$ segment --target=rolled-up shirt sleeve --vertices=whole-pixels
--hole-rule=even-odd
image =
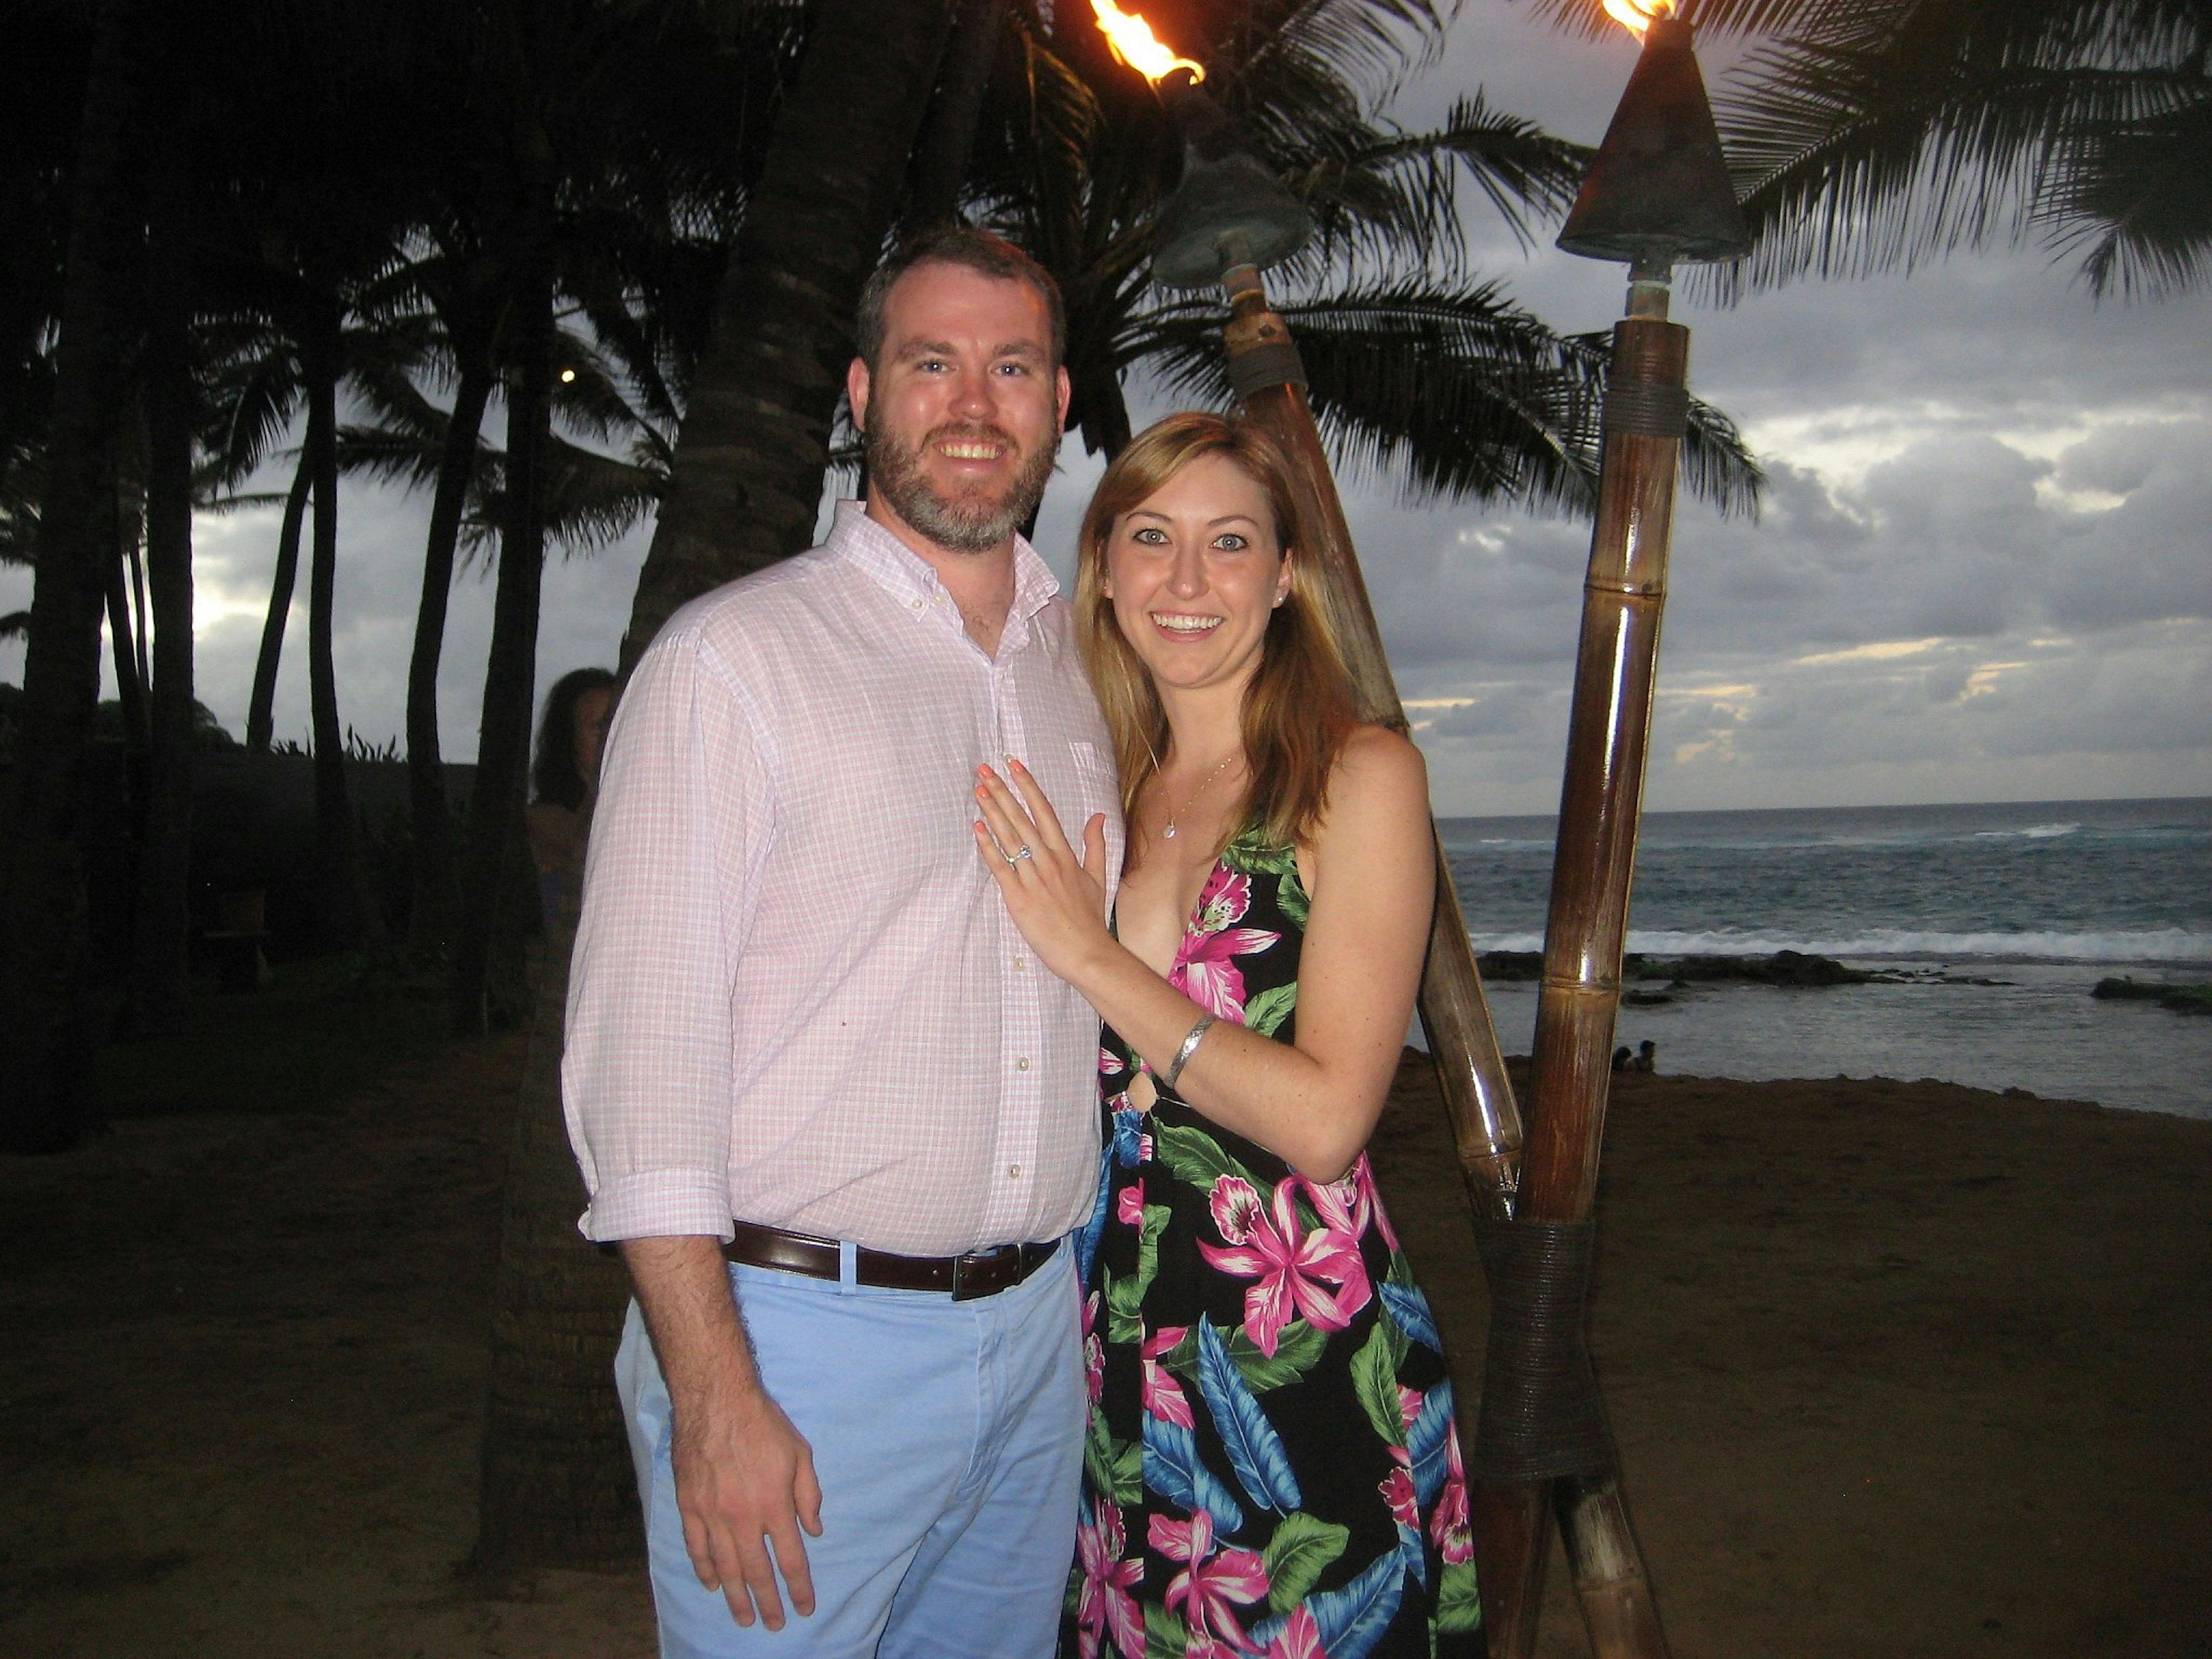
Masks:
[[[759,862],[775,833],[768,769],[736,678],[680,617],[641,659],[622,697],[608,742],[590,836],[580,916],[571,964],[562,1071],[563,1110],[590,1201],[580,1227],[593,1241],[690,1235],[732,1236],[729,1170],[734,1110],[732,989],[750,915]]]

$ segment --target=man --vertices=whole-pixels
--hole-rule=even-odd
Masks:
[[[620,1242],[637,1291],[617,1367],[644,1502],[663,1654],[1036,1656],[1048,1651],[1073,1546],[1084,1404],[1073,1249],[1055,1244],[1088,1215],[1096,1183],[1096,1016],[1033,957],[1007,918],[972,839],[978,766],[1021,757],[1074,825],[1104,813],[1115,870],[1121,841],[1111,751],[1073,649],[1066,602],[1018,532],[1048,477],[1068,400],[1060,300],[1047,274],[1008,244],[976,231],[950,231],[909,248],[877,273],[863,298],[848,392],[870,463],[866,505],[843,504],[826,545],[698,600],[672,618],[641,662],[618,708],[604,766],[572,977],[563,1081],[571,1133],[591,1196],[586,1236]]]

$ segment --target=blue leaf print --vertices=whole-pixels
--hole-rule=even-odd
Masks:
[[[1313,1618],[1323,1647],[1330,1659],[1366,1659],[1396,1613],[1402,1597],[1407,1560],[1400,1547],[1391,1547],[1349,1583],[1338,1589],[1310,1595],[1304,1605]]]
[[[1113,1161],[1127,1169],[1139,1166],[1146,1114],[1133,1109],[1121,1109],[1114,1113]]]
[[[1286,1514],[1302,1504],[1302,1492],[1280,1437],[1234,1364],[1209,1316],[1201,1315],[1199,1326],[1199,1387],[1225,1448],[1232,1468],[1245,1492],[1258,1504]]]
[[[1383,1279],[1374,1286],[1389,1315],[1407,1337],[1441,1354],[1443,1346],[1424,1294],[1414,1286]]]
[[[1419,1415],[1407,1431],[1407,1447],[1412,1463],[1417,1502],[1425,1509],[1433,1502],[1448,1473],[1447,1444],[1452,1423],[1452,1386],[1448,1379],[1438,1382],[1425,1396]]]
[[[1147,1413],[1143,1425],[1142,1474],[1146,1486],[1188,1511],[1204,1508],[1212,1514],[1217,1535],[1235,1533],[1244,1526],[1244,1514],[1228,1489],[1200,1462],[1191,1430]]]
[[[1090,1284],[1093,1262],[1109,1209],[1111,1177],[1113,1163],[1110,1152],[1101,1156],[1098,1182],[1093,1209],[1077,1235],[1077,1261],[1079,1282],[1086,1285]]]
[[[1426,1553],[1422,1535],[1419,1530],[1400,1521],[1397,1524],[1400,1552],[1407,1571],[1425,1589],[1427,1585],[1426,1567]]]

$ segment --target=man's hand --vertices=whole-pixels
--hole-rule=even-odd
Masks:
[[[741,1322],[720,1243],[712,1237],[685,1236],[628,1239],[621,1245],[669,1395],[672,1418],[672,1462],[686,1551],[702,1585],[722,1591],[738,1625],[781,1630],[786,1620],[776,1580],[780,1571],[794,1613],[809,1616],[817,1605],[801,1533],[820,1537],[822,1497],[810,1446],[763,1386]]]
[[[756,1385],[738,1391],[733,1399],[689,1422],[678,1412],[672,1456],[686,1550],[702,1586],[722,1590],[738,1625],[750,1627],[757,1615],[768,1630],[780,1630],[786,1620],[775,1577],[780,1570],[794,1613],[810,1616],[816,1607],[810,1569],[800,1533],[819,1537],[821,1497],[810,1447],[777,1404]]]

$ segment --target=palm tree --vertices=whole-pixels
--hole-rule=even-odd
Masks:
[[[1379,112],[1374,88],[1394,88],[1440,49],[1451,13],[1424,0],[1271,0],[1257,7],[1203,7],[1182,20],[1196,38],[1179,43],[1206,63],[1208,90],[1242,125],[1255,151],[1314,212],[1320,234],[1269,279],[1297,329],[1318,419],[1340,463],[1418,498],[1502,501],[1580,512],[1595,506],[1604,341],[1560,335],[1468,269],[1460,200],[1471,189],[1524,244],[1572,198],[1586,153],[1488,105],[1480,91],[1457,100],[1434,130],[1407,132]],[[1136,74],[1112,60],[1086,17],[1065,20],[1048,35],[1030,14],[1016,12],[1007,30],[979,163],[966,201],[970,212],[1037,252],[1068,295],[1074,421],[1091,450],[1116,453],[1129,434],[1123,387],[1133,374],[1215,404],[1229,401],[1215,299],[1164,293],[1147,281],[1156,222],[1180,173],[1180,144]],[[1761,480],[1728,420],[1701,404],[1693,410],[1691,483],[1728,510],[1751,507]]]
[[[1959,248],[2032,241],[2069,260],[2092,295],[2154,296],[2201,286],[2212,267],[2212,15],[2200,0],[1710,0],[1688,14],[1705,28],[1766,35],[1717,103],[1721,127],[1759,242],[1740,279],[1755,288],[1809,276],[1851,276],[1914,265]],[[1589,27],[1595,0],[1552,0],[1554,14]]]
[[[35,578],[17,732],[15,782],[0,830],[0,1148],[54,1151],[74,1143],[98,1122],[84,980],[88,947],[84,881],[72,834],[85,749],[97,693],[99,629],[113,544],[109,536],[108,415],[121,384],[132,320],[127,279],[138,216],[129,187],[134,171],[126,143],[140,99],[143,67],[132,52],[143,21],[136,0],[100,0],[83,87],[44,479],[37,532]]]

